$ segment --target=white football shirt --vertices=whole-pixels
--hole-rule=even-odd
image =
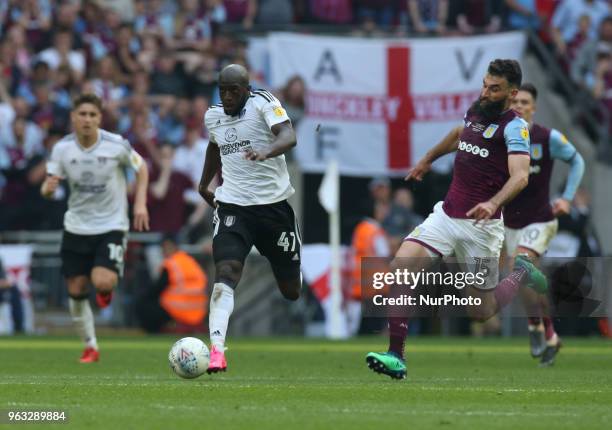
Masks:
[[[278,99],[265,90],[257,90],[252,92],[240,114],[233,117],[225,114],[221,105],[212,106],[205,114],[205,124],[210,134],[210,143],[218,145],[221,157],[223,183],[215,190],[215,200],[222,202],[245,206],[268,204],[275,203],[286,199],[294,193],[289,177],[284,155],[277,156],[263,161],[251,161],[244,158],[244,152],[248,147],[257,152],[271,144],[275,137],[271,130],[272,126],[290,120]]]
[[[138,171],[143,163],[143,159],[122,136],[99,129],[97,142],[90,148],[82,148],[74,134],[67,135],[54,145],[47,166],[47,173],[65,178],[69,182],[70,194],[67,211],[64,217],[64,226],[67,232],[83,235],[95,235],[115,230],[128,231],[129,227],[126,176],[126,166]]]

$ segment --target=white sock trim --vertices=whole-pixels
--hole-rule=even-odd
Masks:
[[[98,348],[95,330],[95,322],[92,310],[88,299],[83,299],[77,300],[69,297],[69,307],[71,316],[77,332],[86,346],[87,347],[91,347],[97,350]]]
[[[210,303],[209,326],[209,331],[211,344],[223,351],[225,348],[225,341],[230,317],[233,311],[234,305],[234,289],[223,283],[215,283],[212,291]]]

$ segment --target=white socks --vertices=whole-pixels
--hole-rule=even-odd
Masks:
[[[98,348],[95,332],[94,317],[88,299],[84,299],[76,300],[72,298],[69,298],[69,307],[73,322],[83,342],[85,343],[86,347],[91,347],[97,350]]]
[[[211,296],[210,305],[209,324],[209,328],[211,345],[215,346],[223,351],[225,342],[229,319],[234,307],[234,289],[223,283],[215,283]]]

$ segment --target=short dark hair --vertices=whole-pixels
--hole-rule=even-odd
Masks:
[[[101,113],[103,111],[103,107],[102,100],[96,95],[92,93],[86,93],[80,95],[73,100],[73,111],[79,108],[80,105],[87,103],[92,104],[98,108]]]
[[[496,59],[489,63],[488,72],[491,75],[503,77],[506,79],[511,87],[520,87],[522,79],[522,73],[520,65],[517,60],[507,59]]]
[[[536,88],[533,84],[529,83],[525,83],[521,85],[519,89],[520,91],[524,91],[530,93],[532,96],[534,101],[538,100],[537,99],[538,92]]]

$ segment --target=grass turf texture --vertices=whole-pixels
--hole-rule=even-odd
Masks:
[[[66,410],[70,422],[57,428],[110,429],[138,428],[155,429],[199,428],[256,429],[325,429],[329,428],[372,429],[406,428],[525,429],[566,429],[607,428],[612,420],[612,343],[597,339],[567,339],[554,368],[540,369],[530,356],[526,339],[486,339],[410,338],[408,346],[408,380],[394,381],[367,370],[364,357],[369,350],[381,350],[386,343],[384,338],[364,338],[347,342],[330,342],[295,338],[255,339],[232,339],[228,346],[228,372],[189,380],[178,379],[167,366],[167,352],[177,337],[100,338],[101,362],[87,365],[76,363],[82,346],[71,338],[38,337],[34,338],[0,338],[0,410]]]

